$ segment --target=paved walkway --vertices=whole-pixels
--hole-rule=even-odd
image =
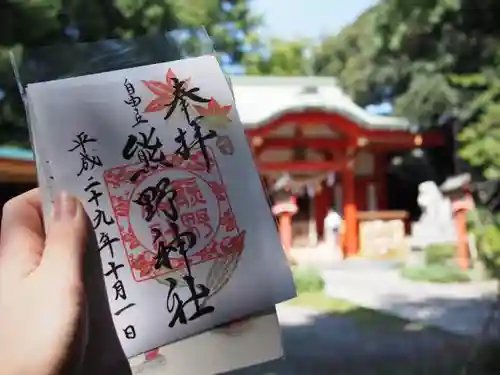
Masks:
[[[455,338],[436,331],[421,331],[415,332],[402,330],[386,331],[382,329],[361,327],[349,315],[337,316],[326,315],[304,308],[286,305],[278,305],[278,313],[283,332],[283,341],[285,353],[284,359],[225,374],[228,375],[357,375],[401,375],[427,374],[426,369],[438,367],[446,370],[450,364],[456,364],[456,359],[461,357],[456,350],[463,350],[462,344],[457,344]],[[164,359],[159,359],[136,367],[134,373],[138,375],[167,375]],[[441,375],[456,374],[456,372],[442,371]]]
[[[496,282],[490,282],[453,284],[437,284],[412,282],[401,278],[397,270],[387,269],[371,269],[367,267],[346,267],[339,263],[338,267],[332,267],[322,272],[326,284],[325,288],[327,294],[333,297],[348,300],[359,306],[380,310],[409,320],[421,322],[453,333],[472,336],[480,334],[484,322],[488,315],[496,293]]]
[[[358,259],[347,261],[335,259],[332,251],[324,243],[315,248],[303,248],[293,249],[292,254],[299,264],[306,266],[314,266],[324,270],[322,274],[326,283],[326,293],[333,297],[347,300],[359,306],[383,311],[409,320],[416,321],[457,334],[472,336],[480,334],[489,313],[496,294],[497,282],[484,282],[449,284],[417,283],[401,278],[398,271],[394,269],[394,264]]]
[[[347,374],[352,375],[381,374],[413,374],[410,369],[407,373],[403,369],[419,368],[423,371],[425,367],[441,361],[445,368],[450,362],[453,355],[457,353],[454,349],[463,350],[461,346],[450,337],[434,331],[426,331],[414,332],[401,330],[385,331],[376,327],[361,327],[351,316],[336,316],[326,315],[304,308],[283,305],[278,308],[280,323],[283,329],[283,341],[286,355],[283,360],[229,373],[233,375],[316,375]],[[448,349],[449,353],[443,356],[437,353],[445,353]]]

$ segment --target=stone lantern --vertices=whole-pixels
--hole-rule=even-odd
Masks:
[[[292,217],[297,213],[298,209],[295,196],[292,191],[289,176],[283,176],[275,183],[271,190],[271,196],[273,201],[272,210],[273,215],[277,218],[279,232],[283,248],[288,258],[291,259],[292,237]]]
[[[448,197],[451,203],[452,215],[456,230],[457,236],[457,259],[459,267],[465,270],[470,267],[469,243],[467,229],[467,213],[474,208],[474,202],[470,190],[470,182],[471,178],[469,174],[462,174],[448,178],[441,186],[440,189],[444,196]]]

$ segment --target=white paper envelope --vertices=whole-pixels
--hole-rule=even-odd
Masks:
[[[281,358],[283,354],[281,338],[281,333],[276,311],[255,317],[235,324],[227,328],[219,328],[160,348],[159,355],[152,363],[145,362],[143,356],[131,359],[132,369],[135,374],[146,374],[154,370],[161,374],[212,375],[254,365]],[[193,352],[193,356],[185,355]]]
[[[116,331],[126,355],[131,356],[200,333],[220,324],[269,309],[277,303],[295,296],[294,285],[244,132],[235,109],[230,88],[215,58],[206,56],[197,58],[75,78],[27,85],[35,149],[48,164],[45,169],[54,189],[68,191],[82,200],[95,229],[110,306]]]

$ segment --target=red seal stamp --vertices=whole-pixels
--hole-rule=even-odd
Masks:
[[[138,282],[161,277],[166,274],[186,267],[181,254],[172,253],[170,258],[172,269],[163,268],[155,269],[158,242],[154,242],[154,234],[160,232],[162,241],[167,244],[173,240],[173,234],[167,218],[163,213],[175,209],[178,214],[177,222],[180,232],[187,231],[192,232],[196,237],[196,244],[187,252],[192,266],[216,259],[231,256],[242,251],[244,244],[243,238],[245,232],[240,231],[230,203],[226,188],[213,151],[207,146],[210,166],[208,172],[206,162],[200,150],[192,150],[192,157],[186,161],[176,155],[166,157],[174,167],[160,166],[146,171],[133,183],[130,178],[145,166],[141,163],[113,168],[105,171],[104,176],[114,214],[120,233],[121,240],[128,257],[134,280]],[[169,207],[169,200],[165,199],[158,203],[158,209],[148,222],[144,206],[137,203],[139,197],[145,190],[155,186],[166,179],[169,181],[169,189],[175,190],[174,207]]]

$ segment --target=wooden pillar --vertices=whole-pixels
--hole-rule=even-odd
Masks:
[[[281,192],[281,196],[274,197],[279,201],[273,205],[272,212],[277,218],[279,234],[283,248],[288,259],[291,261],[292,259],[291,253],[293,236],[292,221],[292,216],[296,213],[298,208],[295,196],[294,196],[285,190]]]
[[[282,245],[284,249],[286,255],[288,259],[292,259],[291,258],[290,254],[292,246],[292,219],[293,213],[289,212],[284,212],[279,215],[278,219],[279,225],[279,232]]]
[[[342,173],[343,200],[344,210],[344,219],[345,233],[344,237],[345,257],[348,257],[356,255],[358,250],[358,232],[356,196],[354,167],[353,162],[347,164]]]
[[[467,221],[467,211],[464,209],[458,209],[454,214],[454,219],[457,231],[458,240],[457,249],[457,261],[460,268],[464,270],[469,270],[469,253],[468,244]]]
[[[453,213],[453,217],[457,234],[457,252],[456,256],[458,265],[462,270],[468,270],[470,266],[469,238],[467,228],[467,213],[474,209],[474,201],[467,186],[464,192],[455,193],[451,198]]]

